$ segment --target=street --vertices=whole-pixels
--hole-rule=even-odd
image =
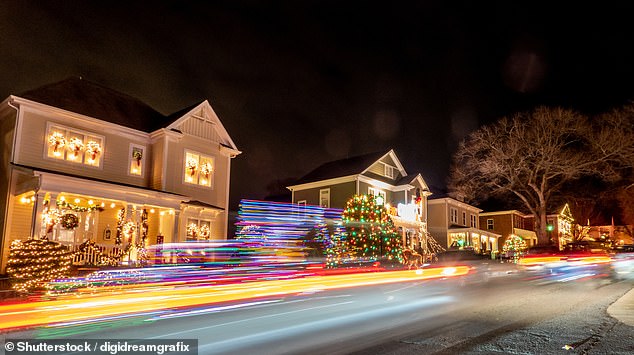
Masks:
[[[632,281],[613,282],[605,278],[581,279],[567,282],[526,279],[523,275],[514,274],[495,278],[487,282],[462,285],[454,280],[422,280],[367,286],[322,290],[314,286],[307,292],[257,298],[189,308],[176,308],[160,312],[155,311],[90,321],[74,322],[4,334],[3,338],[92,339],[199,339],[199,354],[279,354],[283,353],[360,354],[411,354],[500,353],[542,354],[570,352],[579,353],[631,353],[634,349],[634,329],[615,320],[606,313],[608,306],[632,288]]]

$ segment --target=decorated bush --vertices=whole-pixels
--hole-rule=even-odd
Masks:
[[[67,277],[70,271],[72,261],[70,251],[65,247],[59,243],[43,239],[43,240],[30,239],[25,241],[17,240],[13,241],[10,247],[10,252],[6,270],[12,284],[13,289],[19,292],[24,293],[39,289],[44,289],[45,284],[50,281],[58,278]]]

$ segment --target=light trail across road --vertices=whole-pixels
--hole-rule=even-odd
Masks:
[[[94,294],[80,292],[59,296],[50,300],[0,305],[0,330],[48,325],[89,320],[108,319],[119,316],[170,310],[199,306],[285,295],[297,294],[347,288],[423,280],[465,275],[470,271],[467,266],[458,266],[450,268],[433,268],[422,270],[410,270],[370,272],[336,275],[310,276],[294,279],[259,281],[221,285],[178,285],[155,283],[142,284],[138,287],[114,288]]]

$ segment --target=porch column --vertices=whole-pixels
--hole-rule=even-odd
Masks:
[[[31,235],[34,238],[41,239],[42,221],[41,216],[44,209],[44,204],[45,192],[38,192],[34,195],[35,199],[34,204],[32,212]]]
[[[135,232],[131,237],[130,244],[135,244],[136,242],[136,235],[138,231],[138,226],[136,218],[135,217],[136,213],[135,209],[133,212],[133,206],[132,204],[128,204],[127,203],[125,212],[126,214],[124,224],[130,221],[134,222],[136,225]]]
[[[176,210],[174,211],[173,220],[172,243],[176,243],[179,242],[179,235],[180,215],[180,210]]]

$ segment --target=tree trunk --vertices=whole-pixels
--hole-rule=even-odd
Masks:
[[[546,245],[551,244],[549,233],[547,230],[547,219],[546,204],[540,204],[538,212],[538,216],[535,216],[536,224],[536,230],[537,234],[538,244],[542,245]]]

